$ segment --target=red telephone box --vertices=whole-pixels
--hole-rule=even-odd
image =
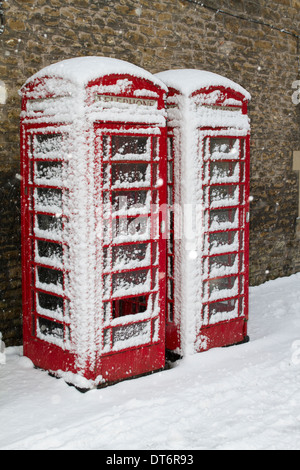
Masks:
[[[248,298],[249,210],[249,149],[250,129],[247,107],[250,94],[235,82],[213,73],[194,70],[177,70],[163,72],[156,75],[170,88],[167,101],[168,121],[168,175],[169,233],[168,248],[166,340],[167,349],[181,355],[207,350],[211,348],[236,344],[247,340]]]
[[[166,172],[166,124],[164,104],[166,87],[160,80],[142,69],[126,62],[107,58],[86,57],[63,61],[45,68],[29,79],[22,89],[21,141],[22,189],[22,239],[24,352],[36,366],[50,371],[79,387],[87,388],[136,376],[163,368],[165,363],[165,328],[166,242],[163,238],[159,205],[166,203],[166,188],[161,184]]]

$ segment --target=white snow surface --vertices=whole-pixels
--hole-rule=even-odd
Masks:
[[[155,374],[127,381],[102,389],[94,389],[84,394],[66,384],[64,380],[51,377],[48,373],[34,368],[30,360],[22,355],[22,347],[10,347],[6,349],[7,363],[0,366],[0,450],[154,450],[158,449],[175,450],[300,450],[300,273],[292,276],[275,280],[250,289],[250,311],[249,330],[250,342],[228,348],[213,349],[184,359],[175,363],[172,368]]]
[[[245,96],[247,100],[251,100],[251,96],[247,90],[237,83],[223,76],[209,71],[193,69],[175,69],[171,70],[167,70],[154,75],[160,79],[169,87],[177,89],[182,93],[187,96],[191,95],[194,92],[202,88],[206,89],[213,86],[222,86],[226,88],[231,88]]]
[[[83,56],[64,60],[47,66],[39,71],[27,80],[26,84],[37,78],[48,77],[57,77],[69,80],[79,86],[86,86],[91,81],[109,74],[130,74],[136,77],[147,79],[164,89],[168,90],[161,80],[142,68],[123,60],[108,57],[88,56]]]

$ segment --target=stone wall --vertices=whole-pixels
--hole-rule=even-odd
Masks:
[[[250,281],[252,285],[281,276],[286,276],[300,270],[300,254],[299,239],[296,235],[296,220],[298,212],[298,175],[292,169],[292,151],[300,149],[300,108],[292,103],[293,82],[299,78],[297,39],[300,29],[300,0],[207,0],[200,2],[188,0],[8,0],[2,2],[5,18],[5,30],[0,36],[0,78],[8,95],[5,104],[0,104],[0,188],[1,204],[0,251],[1,255],[0,274],[1,295],[0,304],[0,327],[7,345],[20,344],[22,340],[19,182],[19,125],[20,101],[18,90],[28,77],[48,64],[76,56],[91,55],[109,56],[129,61],[154,73],[169,68],[196,68],[209,70],[224,75],[245,87],[251,94],[250,114],[252,122],[251,161],[251,196]]]

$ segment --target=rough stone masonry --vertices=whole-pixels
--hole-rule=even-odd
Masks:
[[[0,9],[0,193],[1,200],[0,259],[0,328],[6,345],[17,345],[22,343],[20,231],[20,168],[19,129],[20,99],[18,91],[28,77],[47,65],[68,58],[86,55],[108,56],[129,61],[154,73],[171,68],[196,68],[216,72],[238,82],[251,93],[250,114],[252,126],[251,155],[250,281],[251,286],[281,276],[287,276],[300,270],[299,229],[297,238],[298,194],[298,173],[292,170],[292,152],[300,149],[300,106],[292,102],[293,84],[299,77],[300,0],[206,0],[202,2],[193,0],[72,0],[4,0]]]

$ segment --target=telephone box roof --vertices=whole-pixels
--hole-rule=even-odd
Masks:
[[[225,88],[229,88],[242,94],[246,100],[250,100],[251,96],[243,87],[231,80],[215,73],[203,70],[189,69],[175,69],[158,73],[154,75],[164,82],[168,86],[176,89],[183,94],[189,96],[193,93],[201,89],[207,89],[213,87],[217,87],[221,86]]]
[[[38,78],[49,77],[56,77],[68,80],[82,87],[86,86],[89,82],[110,74],[118,74],[122,75],[127,74],[131,75],[135,77],[149,80],[153,83],[166,91],[167,91],[167,87],[159,78],[140,67],[125,61],[113,58],[92,56],[85,56],[76,58],[68,59],[47,66],[39,71],[28,79],[24,86]]]

